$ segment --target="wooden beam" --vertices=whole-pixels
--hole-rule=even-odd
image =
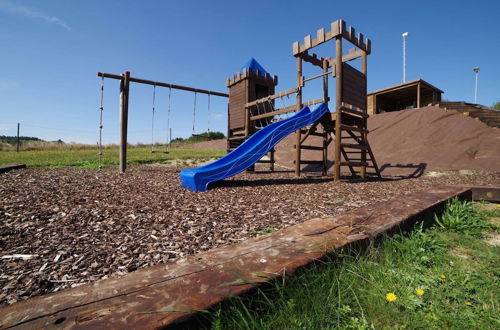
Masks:
[[[421,85],[419,81],[417,84],[417,108],[420,108],[421,106]]]
[[[291,89],[290,89],[280,93],[271,95],[255,100],[251,102],[246,103],[245,106],[246,107],[248,108],[256,105],[262,103],[268,102],[268,101],[292,94],[297,93],[297,88],[293,88]]]
[[[223,97],[229,97],[230,94],[213,91],[185,86],[155,81],[138,78],[133,77],[129,77],[129,83],[132,82],[169,88],[187,91]],[[114,79],[123,80],[123,76],[113,74],[98,72],[97,76]],[[238,74],[241,76],[241,73]]]
[[[269,112],[263,114],[252,116],[250,118],[251,121],[254,121],[260,119],[271,117],[281,114],[287,113],[289,112],[296,111],[296,104],[270,112]]]
[[[302,70],[302,58],[297,57],[296,71],[297,86],[296,103],[296,111],[299,111],[302,107],[302,87],[303,83]],[[295,165],[295,175],[300,178],[300,171],[301,151],[300,147],[301,143],[301,132],[300,127],[296,132],[296,146],[297,144],[295,159],[296,164]]]
[[[363,51],[361,63],[361,71],[367,78],[367,55],[365,51]],[[361,154],[361,162],[366,163],[367,155],[366,149],[362,149]],[[360,176],[363,178],[367,177],[366,176],[366,166],[362,165],[360,171]],[[367,129],[367,117],[363,117],[363,127]],[[366,145],[367,143],[367,135],[363,133],[363,139],[365,143]],[[365,88],[364,94],[365,100],[367,96],[367,91]],[[368,109],[364,109],[364,113],[366,113]],[[365,101],[365,104],[367,104],[367,101]]]
[[[336,39],[336,101],[336,109],[335,132],[335,144],[334,167],[334,182],[340,182],[340,174],[341,152],[341,139],[342,135],[341,131],[342,115],[342,101],[343,97],[342,82],[343,75],[342,54],[342,37],[338,36]]]

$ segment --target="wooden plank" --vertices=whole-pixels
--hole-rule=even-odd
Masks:
[[[251,116],[250,119],[252,121],[265,118],[272,117],[280,114],[284,114],[290,112],[296,111],[296,105],[291,105],[293,106],[288,106],[284,108],[279,109],[275,111],[269,112],[267,113],[254,116]]]
[[[316,38],[318,43],[322,43],[325,42],[325,29],[323,28],[317,30],[317,38]]]
[[[297,93],[298,88],[293,88],[291,89],[290,89],[280,93],[271,95],[249,102],[245,104],[245,107],[251,107],[256,105],[260,103],[263,103],[279,98],[292,94]]]
[[[308,36],[304,37],[304,50],[308,50],[312,46],[311,41],[311,35],[306,35]]]
[[[26,168],[26,165],[24,164],[14,164],[16,165],[12,165],[4,166],[0,167],[0,173],[5,173],[9,171],[17,169],[21,169]]]
[[[300,148],[304,150],[308,150],[323,151],[323,147],[319,146],[303,145],[301,145]],[[296,145],[294,145],[294,148],[296,148]]]
[[[321,159],[320,161],[314,160],[300,160],[300,164],[307,165],[322,165],[323,163],[323,162]],[[294,160],[294,164],[297,164],[297,162],[298,161]]]

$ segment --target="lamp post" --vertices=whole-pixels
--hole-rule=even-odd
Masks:
[[[474,99],[474,103],[477,104],[477,100],[478,84],[478,77],[480,69],[479,67],[474,67],[473,70],[475,73],[475,84]]]
[[[406,80],[406,38],[409,34],[408,32],[404,32],[402,35],[403,39],[403,84]]]

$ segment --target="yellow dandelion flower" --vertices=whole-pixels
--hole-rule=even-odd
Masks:
[[[386,300],[390,302],[392,302],[396,301],[398,297],[397,296],[397,295],[391,292],[386,294]]]
[[[423,289],[419,288],[418,288],[415,290],[417,295],[421,296],[424,295],[425,291]]]
[[[445,278],[446,280],[446,275],[445,274],[441,274],[440,277],[440,278],[444,280]]]

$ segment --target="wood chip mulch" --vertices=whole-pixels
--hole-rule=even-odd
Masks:
[[[265,231],[281,229],[315,217],[328,216],[441,184],[500,185],[500,173],[486,173],[463,175],[450,175],[389,181],[363,182],[332,184],[331,178],[311,177],[294,178],[293,173],[285,172],[254,174],[244,173],[218,184],[206,193],[196,193],[180,188],[178,181],[178,169],[155,166],[131,167],[126,174],[117,174],[116,169],[90,170],[75,168],[48,169],[34,168],[13,171],[0,175],[0,305],[12,304],[17,301],[114,276],[120,276],[137,269],[161,263],[172,262],[186,255],[241,241]]]

